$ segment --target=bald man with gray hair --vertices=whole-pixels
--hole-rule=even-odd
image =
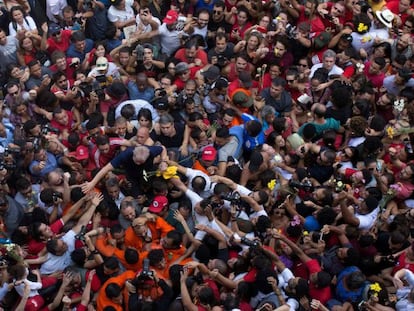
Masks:
[[[103,167],[95,177],[89,182],[83,184],[82,189],[85,194],[95,188],[99,181],[106,176],[106,174],[115,169],[123,169],[125,172],[127,180],[132,184],[130,196],[131,195],[135,197],[141,192],[142,185],[148,184],[148,180],[146,178],[149,172],[153,172],[159,170],[162,172],[166,170],[168,166],[167,164],[168,158],[167,151],[163,145],[155,146],[151,146],[142,145],[135,147],[130,147],[116,156],[113,160]]]

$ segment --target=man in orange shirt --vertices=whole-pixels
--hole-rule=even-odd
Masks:
[[[212,146],[206,146],[203,150],[201,154],[201,158],[197,159],[194,163],[193,165],[193,169],[199,170],[203,172],[208,175],[211,175],[207,169],[209,168],[207,167],[213,166],[216,160],[217,156],[217,150]]]
[[[125,283],[128,279],[134,279],[136,273],[133,271],[127,271],[117,276],[111,278],[103,285],[98,294],[97,301],[97,311],[103,311],[106,306],[111,306],[117,311],[121,311],[125,310],[124,305],[124,299],[123,294]]]
[[[150,250],[153,243],[155,244],[159,244],[161,238],[165,237],[168,232],[175,228],[169,224],[161,217],[148,213],[140,216],[133,220],[131,227],[127,228],[125,235],[125,246],[133,247],[139,251],[146,250]]]
[[[120,225],[114,225],[111,229],[111,233],[103,234],[97,237],[96,243],[96,247],[102,255],[106,257],[115,256],[127,270],[138,271],[142,266],[142,259],[147,255],[138,252],[135,248],[131,247],[125,247],[124,240],[125,236],[125,232]]]

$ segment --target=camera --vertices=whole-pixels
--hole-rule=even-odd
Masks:
[[[241,240],[242,243],[250,247],[255,248],[259,247],[260,243],[256,240],[250,240],[245,237],[242,237]]]
[[[144,58],[144,47],[140,44],[138,44],[135,49],[136,57],[137,62],[143,62]]]
[[[74,62],[70,64],[69,67],[72,68],[78,68],[80,64],[79,62]]]
[[[327,14],[326,15],[325,13],[324,18],[332,22],[333,21],[333,17],[331,15]]]
[[[5,169],[8,170],[12,170],[16,168],[16,164],[13,162],[14,163],[10,163],[2,161],[0,163],[0,171]]]
[[[51,125],[45,124],[41,129],[41,133],[42,135],[46,135],[50,133],[59,134],[59,130],[50,126]]]
[[[86,226],[82,226],[80,231],[76,236],[75,234],[75,239],[79,240],[85,243],[85,242]]]
[[[135,279],[131,281],[131,284],[138,288],[140,288],[147,285],[145,281],[152,280],[153,280],[154,272],[150,270],[150,266],[149,259],[147,258],[143,260],[143,269]]]
[[[315,189],[314,188],[311,182],[311,181],[306,179],[302,182],[300,182],[292,180],[289,181],[289,187],[293,188],[294,189],[299,190],[301,189],[305,191],[306,192],[311,192]]]
[[[9,148],[10,147],[5,147],[4,150],[4,154],[3,152],[4,157],[6,157],[10,155],[17,155],[21,152],[21,148],[17,147]]]
[[[93,86],[92,89],[92,91],[94,91],[98,97],[99,100],[102,101],[105,99],[105,93],[103,89],[99,86]]]
[[[101,76],[97,76],[95,82],[91,84],[86,82],[83,82],[79,84],[79,88],[81,92],[81,96],[84,97],[89,97],[91,92],[95,92],[97,95],[100,101],[103,101],[105,98],[105,94],[104,90],[99,82],[102,79]],[[106,82],[106,78],[103,74],[103,76],[105,79],[105,84]]]
[[[163,88],[157,88],[159,89],[155,89],[155,93],[156,97],[163,97],[167,95],[167,91]]]
[[[73,20],[73,22],[78,24],[81,25],[82,25],[85,20],[85,18],[83,17],[74,17]]]
[[[152,278],[154,275],[153,271],[150,270],[150,262],[148,258],[147,258],[143,260],[143,268],[139,276],[140,277],[148,278]]]
[[[286,35],[289,39],[295,39],[297,35],[297,30],[296,26],[295,26],[291,24],[287,24],[286,27],[285,31]]]
[[[226,194],[221,195],[221,198],[228,201],[233,205],[240,205],[241,201],[241,197],[239,193],[236,191],[234,191],[234,192]]]
[[[60,192],[53,192],[52,197],[54,202],[56,202],[59,200],[57,199],[62,199],[63,201],[63,194]]]

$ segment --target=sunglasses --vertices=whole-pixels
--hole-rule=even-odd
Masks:
[[[223,11],[221,11],[213,10],[213,14],[219,15],[223,13]]]
[[[52,36],[56,37],[57,36],[61,34],[61,30],[59,30],[59,31],[52,34]]]
[[[18,91],[10,93],[8,94],[12,96],[14,95],[18,95],[19,91],[18,89]]]

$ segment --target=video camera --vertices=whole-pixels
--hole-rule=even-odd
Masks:
[[[302,182],[291,180],[289,182],[289,187],[290,187],[296,190],[300,190],[301,189],[307,192],[311,192],[315,189],[314,188],[310,180],[306,179]]]
[[[221,197],[224,201],[225,200],[229,201],[232,205],[236,205],[236,206],[240,205],[241,201],[241,197],[239,193],[240,192],[235,191],[227,194],[222,194]]]

